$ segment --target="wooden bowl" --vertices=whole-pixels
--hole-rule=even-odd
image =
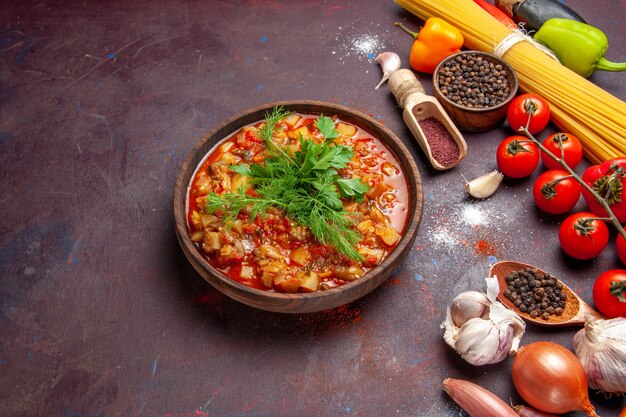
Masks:
[[[477,132],[490,130],[499,126],[503,123],[510,101],[514,98],[517,93],[518,87],[518,79],[516,74],[512,67],[504,60],[492,54],[478,51],[462,51],[446,58],[438,65],[433,74],[433,95],[437,99],[460,130]],[[496,64],[500,64],[504,68],[508,75],[508,79],[509,95],[504,101],[495,106],[483,108],[472,108],[457,104],[443,94],[439,86],[439,70],[448,62],[457,58],[459,56],[481,56],[485,59]]]
[[[248,110],[230,119],[201,139],[192,150],[182,166],[175,185],[173,200],[176,233],[182,249],[190,263],[203,278],[224,294],[247,305],[269,311],[289,313],[303,313],[320,311],[337,307],[351,302],[372,291],[385,281],[394,268],[400,263],[409,252],[416,237],[421,219],[423,200],[421,180],[416,164],[410,152],[397,136],[372,118],[360,112],[335,104],[313,101],[286,101],[271,103]],[[277,106],[281,106],[285,109],[301,113],[335,115],[344,120],[354,123],[382,141],[396,157],[406,177],[409,193],[409,210],[405,228],[402,237],[393,251],[382,263],[356,280],[336,288],[310,293],[298,293],[292,294],[259,290],[234,281],[210,265],[189,237],[186,217],[187,207],[187,198],[190,182],[197,167],[208,153],[227,136],[244,126],[262,120],[266,112]]]

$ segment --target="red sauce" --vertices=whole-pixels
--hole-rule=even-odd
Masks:
[[[258,132],[263,121],[245,127],[226,138],[209,153],[195,172],[188,191],[188,223],[190,237],[213,266],[232,279],[255,288],[285,292],[308,292],[332,288],[359,278],[386,258],[397,244],[405,227],[409,205],[407,181],[397,160],[381,141],[356,125],[334,118],[336,129],[341,133],[334,142],[354,148],[354,158],[338,173],[355,175],[370,186],[363,203],[344,199],[344,209],[356,217],[352,228],[363,236],[356,248],[365,260],[355,261],[341,255],[331,246],[319,244],[307,228],[286,218],[279,209],[270,209],[265,216],[257,216],[251,223],[249,214],[244,210],[238,214],[234,224],[226,228],[220,211],[210,215],[204,212],[205,197],[209,193],[223,194],[234,191],[243,184],[248,187],[247,194],[255,196],[254,187],[246,185],[246,179],[230,170],[230,166],[242,163],[262,164],[267,152]],[[274,137],[279,144],[297,150],[299,133],[314,140],[323,138],[315,126],[317,115],[293,114],[277,124]]]

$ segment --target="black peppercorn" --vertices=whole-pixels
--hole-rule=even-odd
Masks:
[[[547,321],[551,315],[562,315],[564,311],[567,297],[563,290],[562,284],[555,278],[548,274],[540,274],[531,268],[519,271],[515,271],[509,274],[505,278],[508,287],[503,293],[505,297],[512,301],[515,306],[523,313],[528,313],[532,318],[541,317]]]
[[[483,108],[497,105],[506,100],[510,93],[508,81],[508,74],[501,65],[488,62],[481,56],[474,58],[467,55],[459,55],[453,60],[444,62],[437,74],[439,87],[442,94],[452,101],[462,106],[476,108]],[[478,96],[479,91],[484,96]]]

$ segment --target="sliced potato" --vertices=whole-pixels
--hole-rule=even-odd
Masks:
[[[289,132],[288,136],[291,138],[295,138],[296,140],[301,134],[303,138],[307,138],[311,136],[311,133],[307,126],[303,126],[301,127],[290,132]]]
[[[220,147],[220,151],[221,153],[225,153],[231,150],[235,145],[235,143],[231,141],[230,141],[223,143]]]
[[[385,222],[386,218],[382,212],[377,208],[376,207],[372,207],[370,211],[370,218],[375,222]]]
[[[201,219],[202,227],[205,228],[211,225],[212,226],[216,225],[218,221],[218,217],[213,215],[206,214],[202,214]]]
[[[248,265],[243,265],[241,269],[240,276],[241,278],[246,279],[250,279],[254,278],[254,269],[252,266]]]
[[[350,125],[343,123],[338,123],[336,126],[336,130],[341,134],[345,136],[351,137],[355,135],[357,131],[356,127],[354,125]]]
[[[302,271],[298,274],[302,273],[301,282],[299,289],[304,292],[314,292],[318,290],[320,280],[317,274],[313,271],[309,271],[305,272]]]
[[[201,215],[198,211],[194,210],[193,210],[191,214],[191,222],[193,225],[195,229],[202,229],[202,226]]]
[[[375,266],[381,262],[384,255],[384,250],[379,248],[371,248],[364,246],[357,248],[357,252],[362,255],[365,259],[363,262],[364,265],[368,267]]]
[[[274,278],[273,274],[266,272],[264,272],[261,277],[261,281],[263,285],[267,288],[271,288],[273,283]]]
[[[236,252],[234,247],[233,246],[229,244],[225,244],[219,249],[220,251],[220,255],[224,257],[228,257],[235,253]]]
[[[301,284],[302,280],[296,276],[284,273],[280,273],[274,280],[274,284],[277,288],[289,293],[293,293],[297,292]]]
[[[399,171],[394,165],[388,162],[386,162],[382,164],[381,168],[381,172],[386,175],[389,176],[398,175]]]
[[[278,273],[286,268],[286,264],[277,261],[273,261],[265,265],[263,265],[261,269],[265,272],[274,273]]]
[[[372,231],[373,231],[373,225],[372,221],[368,219],[363,221],[359,223],[356,227],[359,232],[364,235]]]
[[[305,247],[302,246],[297,248],[292,251],[290,255],[290,259],[297,264],[301,266],[307,265],[309,262],[310,258],[310,254],[309,250]]]
[[[375,187],[371,188],[370,189],[366,194],[369,198],[373,199],[377,199],[384,193],[392,189],[392,186],[383,182],[379,182]]]
[[[245,190],[249,189],[250,187],[249,181],[249,177],[245,175],[243,175],[239,173],[235,173],[232,178],[231,185],[232,183],[232,189],[236,191],[238,191],[241,187]]]
[[[298,122],[301,118],[301,116],[295,113],[292,113],[290,114],[281,120],[291,127],[294,127]]]
[[[395,244],[399,240],[401,236],[394,228],[390,227],[386,227],[376,231],[376,233],[386,245],[391,246]]]
[[[209,251],[219,250],[222,248],[222,244],[221,239],[219,233],[215,232],[206,232],[204,236],[203,246],[204,250]]]
[[[200,242],[203,238],[204,236],[204,232],[200,230],[200,231],[193,232],[190,237],[192,241],[196,242]]]
[[[282,259],[283,257],[281,253],[277,248],[269,244],[259,245],[259,252],[262,257],[277,259]]]
[[[231,165],[237,162],[237,158],[231,153],[229,152],[227,152],[223,154],[221,160],[225,161],[228,165]]]
[[[338,268],[335,273],[336,277],[343,280],[348,281],[352,281],[358,278],[363,275],[364,271],[361,267],[357,266],[352,266],[345,268]]]

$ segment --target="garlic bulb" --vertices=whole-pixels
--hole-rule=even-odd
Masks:
[[[584,328],[575,334],[573,341],[573,347],[576,354],[582,364],[588,379],[589,386],[608,393],[626,393],[626,318],[621,317],[605,320],[588,317]]]
[[[503,179],[504,175],[497,170],[495,170],[478,177],[471,181],[465,180],[465,187],[468,193],[472,196],[479,199],[483,199],[488,197],[495,193]]]
[[[487,288],[487,294],[470,291],[459,294],[447,310],[447,317],[441,326],[444,330],[444,339],[448,345],[455,349],[467,362],[475,366],[497,363],[503,360],[509,355],[513,355],[517,352],[521,338],[525,330],[525,324],[519,316],[496,300],[499,289],[497,278],[486,278]]]
[[[374,88],[377,89],[390,77],[392,73],[398,70],[401,66],[401,62],[400,58],[396,53],[392,52],[384,52],[376,56],[375,60],[380,64],[383,71],[383,75],[378,85]]]

